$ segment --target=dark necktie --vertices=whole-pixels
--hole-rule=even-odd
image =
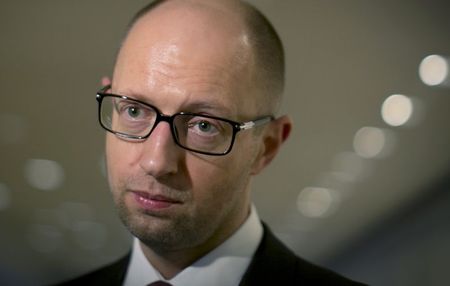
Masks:
[[[166,282],[161,281],[158,281],[151,283],[146,286],[172,286],[172,285]]]

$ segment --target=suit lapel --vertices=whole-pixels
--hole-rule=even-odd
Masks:
[[[271,232],[265,224],[263,224],[264,232],[263,238],[254,256],[250,265],[241,281],[240,286],[259,285],[282,285],[292,283],[295,279],[295,269],[297,260],[296,256],[279,241]]]

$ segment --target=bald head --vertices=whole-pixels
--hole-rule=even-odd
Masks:
[[[156,261],[167,270],[165,276],[170,278],[230,237],[247,218],[250,210],[250,190],[252,177],[260,173],[273,159],[290,132],[291,123],[287,115],[270,120],[277,107],[283,84],[283,60],[281,44],[275,33],[263,16],[252,7],[234,0],[167,0],[155,3],[141,11],[134,19],[118,54],[113,76],[111,93],[130,97],[117,100],[118,96],[109,96],[109,125],[133,134],[149,133],[141,140],[128,140],[127,133],[109,133],[106,142],[108,172],[111,188],[122,219],[129,229],[147,247],[143,249],[149,261]],[[154,205],[154,197],[168,197],[168,207]]]
[[[256,99],[255,103],[261,113],[272,114],[276,112],[279,106],[284,87],[284,53],[280,39],[269,21],[255,8],[249,4],[240,1],[228,0],[156,0],[143,8],[136,14],[130,23],[125,42],[129,40],[131,31],[138,29],[160,29],[162,38],[167,31],[168,26],[164,26],[163,21],[168,20],[168,25],[194,15],[190,20],[181,27],[176,25],[171,25],[173,29],[179,29],[181,33],[189,34],[196,33],[198,37],[192,40],[211,44],[212,51],[219,51],[223,49],[226,52],[233,49],[224,49],[223,45],[231,44],[242,45],[236,47],[229,60],[233,61],[233,65],[237,70],[247,68],[246,74],[252,89],[256,90],[255,95]],[[141,23],[153,19],[159,26],[143,25]],[[199,32],[192,27],[202,25],[205,29]],[[237,39],[236,43],[230,39]],[[220,42],[220,36],[224,41]]]

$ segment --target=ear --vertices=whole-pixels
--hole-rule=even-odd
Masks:
[[[280,149],[281,146],[288,138],[292,128],[292,123],[291,119],[287,116],[282,116],[271,122],[266,127],[262,134],[260,150],[257,157],[254,162],[253,168],[251,174],[255,175],[261,172],[275,157]]]
[[[102,86],[106,86],[111,84],[111,79],[107,76],[103,76],[101,79],[101,84]]]

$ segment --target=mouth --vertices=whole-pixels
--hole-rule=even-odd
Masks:
[[[142,191],[131,191],[131,195],[132,194],[136,203],[145,210],[158,211],[170,208],[171,207],[182,204],[182,201],[166,196],[159,194],[152,194],[148,192]]]

